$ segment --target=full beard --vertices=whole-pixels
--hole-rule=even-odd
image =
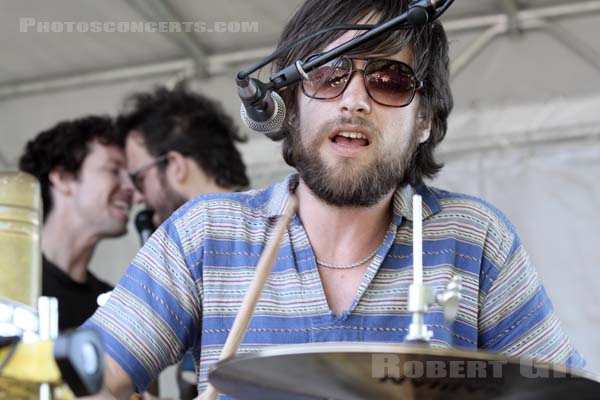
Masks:
[[[315,195],[329,205],[343,207],[371,207],[393,190],[406,183],[408,173],[413,166],[415,161],[418,144],[416,135],[412,135],[407,147],[399,154],[392,149],[387,149],[378,141],[371,142],[369,146],[381,146],[381,156],[367,164],[361,163],[355,159],[338,159],[335,166],[329,167],[322,158],[319,153],[324,138],[328,137],[333,126],[344,123],[367,127],[373,134],[373,138],[381,137],[378,131],[366,121],[353,119],[352,121],[345,120],[324,124],[314,137],[308,144],[304,145],[297,130],[291,132],[290,139],[296,167],[302,180]]]

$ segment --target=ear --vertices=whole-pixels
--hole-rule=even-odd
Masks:
[[[75,176],[71,173],[66,171],[61,167],[57,167],[50,171],[48,178],[54,191],[56,191],[64,195],[68,195],[72,193],[72,183],[76,180]]]
[[[184,182],[188,177],[190,172],[189,167],[184,156],[180,153],[176,151],[169,151],[167,154],[168,161],[167,172],[175,182],[180,184]]]
[[[420,112],[417,118],[417,130],[418,140],[419,144],[426,142],[429,139],[431,131],[431,120],[427,119],[424,113]]]

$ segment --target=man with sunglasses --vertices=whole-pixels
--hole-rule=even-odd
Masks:
[[[158,371],[179,358],[191,346],[199,369],[198,390],[206,388],[208,370],[217,360],[251,280],[259,257],[291,195],[298,197],[298,210],[282,239],[278,255],[237,354],[242,354],[279,344],[351,341],[401,343],[406,337],[411,318],[407,308],[408,287],[412,280],[412,220],[422,218],[424,282],[436,290],[444,289],[454,274],[463,280],[462,298],[455,323],[446,324],[440,307],[433,307],[425,317],[436,347],[479,349],[581,367],[584,363],[561,328],[549,300],[511,223],[495,208],[479,199],[429,187],[423,183],[442,169],[432,154],[445,135],[452,99],[448,79],[448,42],[440,22],[435,22],[417,29],[392,32],[308,74],[304,81],[281,92],[288,112],[282,134],[284,159],[299,172],[264,190],[212,197],[191,202],[177,212],[159,229],[131,264],[127,278],[121,282],[112,301],[88,322],[100,331],[115,350],[111,350],[109,387],[114,393],[134,386],[142,389]],[[388,20],[406,11],[409,1],[331,0],[306,0],[285,27],[278,48],[307,34],[333,25],[375,23]],[[360,32],[330,32],[294,47],[274,63],[277,70],[346,42]],[[132,321],[141,324],[149,319],[155,322],[143,328],[148,340],[130,342],[126,333]],[[411,199],[416,192],[423,197],[423,215],[412,216]],[[135,313],[126,313],[127,318],[117,318],[119,304],[129,303],[134,296]],[[153,294],[169,292],[159,300]],[[103,323],[107,317],[117,323]]]

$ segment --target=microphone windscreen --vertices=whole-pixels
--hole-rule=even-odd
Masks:
[[[274,91],[270,93],[270,100],[272,103],[272,115],[266,121],[258,121],[252,118],[246,109],[246,106],[242,103],[240,111],[240,115],[243,123],[246,127],[257,132],[267,134],[268,137],[269,134],[278,132],[281,128],[285,119],[286,113],[286,109],[284,101],[277,92]]]
[[[137,213],[135,219],[135,225],[137,230],[141,233],[141,232],[149,230],[151,233],[155,228],[152,221],[153,214],[152,210],[145,209]]]

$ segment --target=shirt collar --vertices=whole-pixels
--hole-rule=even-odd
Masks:
[[[440,211],[441,207],[432,189],[425,185],[420,185],[416,187],[410,185],[407,185],[397,188],[393,196],[393,201],[394,223],[399,226],[403,218],[412,221],[412,197],[415,193],[421,195],[423,199],[423,219],[427,219],[433,215]],[[264,207],[264,212],[267,217],[277,217],[282,215],[284,211],[291,193],[295,191],[299,182],[299,175],[295,173],[289,175],[282,181],[271,187],[271,195],[267,200]]]
[[[414,187],[409,184],[398,188],[394,194],[393,201],[394,223],[399,226],[403,217],[410,221],[413,221],[412,199],[413,195],[418,194],[422,196],[422,218],[425,220],[437,213],[441,210],[441,206],[432,189],[423,184]]]
[[[269,218],[281,216],[285,210],[285,208],[290,197],[290,193],[294,193],[299,183],[299,175],[295,173],[289,175],[282,181],[277,183],[271,187],[271,196],[269,196],[264,206],[264,213]]]

